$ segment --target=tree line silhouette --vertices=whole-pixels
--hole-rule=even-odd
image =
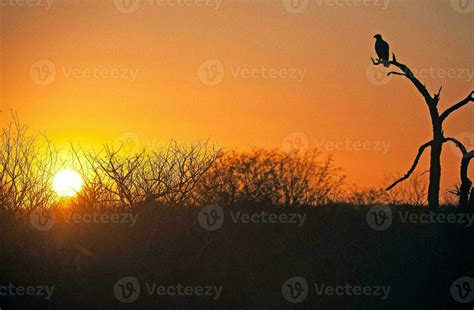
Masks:
[[[82,208],[128,208],[133,210],[145,205],[203,206],[209,204],[228,206],[245,204],[275,206],[319,206],[335,204],[366,205],[381,203],[402,204],[421,206],[426,204],[426,180],[421,176],[415,176],[409,183],[397,185],[411,174],[422,152],[418,156],[410,172],[388,188],[392,190],[387,192],[381,188],[363,188],[347,184],[343,171],[337,167],[330,156],[326,156],[317,150],[286,152],[273,149],[255,149],[247,152],[229,151],[218,149],[205,142],[183,145],[173,140],[162,150],[142,149],[135,153],[127,153],[121,147],[115,148],[106,145],[100,151],[92,151],[73,144],[67,150],[59,150],[45,135],[29,135],[26,127],[21,125],[17,116],[13,114],[13,121],[1,131],[0,148],[0,205],[3,210],[10,212],[55,206],[65,201],[57,197],[51,186],[55,173],[65,168],[73,169],[81,175],[84,182],[82,190],[73,199],[65,200]],[[466,195],[468,157],[464,156],[463,161],[460,203],[465,206]]]

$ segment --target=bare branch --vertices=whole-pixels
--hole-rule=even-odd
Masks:
[[[470,91],[472,92],[464,99],[458,103],[452,106],[443,112],[440,117],[440,120],[443,121],[453,112],[458,109],[462,107],[468,103],[474,101],[474,91]]]
[[[392,71],[391,71],[387,73],[387,76],[389,76],[393,74],[393,75],[397,75],[406,76],[406,74],[398,72]]]
[[[416,77],[409,67],[404,64],[398,62],[394,53],[392,55],[393,59],[387,63],[395,66],[403,72],[394,73],[396,72],[389,72],[389,76],[391,74],[402,75],[408,78],[422,95],[427,103],[431,106],[437,104],[436,98],[431,97],[431,96],[426,88]],[[373,65],[380,65],[385,63],[379,59],[375,60],[371,57]]]
[[[441,89],[442,91],[442,87],[441,85],[437,93],[434,93],[433,97],[432,98],[431,105],[432,107],[436,107],[440,99]]]
[[[474,156],[474,150],[468,151],[467,150],[463,143],[456,139],[457,138],[448,137],[444,139],[446,143],[446,141],[450,141],[452,142],[459,148],[463,155],[463,158],[468,159],[473,158]]]
[[[474,150],[468,152],[465,147],[461,142],[454,138],[449,137],[444,139],[444,141],[448,141],[452,142],[459,148],[463,155],[460,170],[461,184],[457,191],[459,196],[459,205],[463,207],[467,207],[469,199],[469,193],[471,190],[472,185],[472,181],[469,179],[468,174],[469,164],[472,158],[474,158]]]
[[[414,161],[414,162],[409,170],[406,174],[391,185],[385,190],[388,191],[404,180],[408,179],[415,169],[423,153],[426,148],[432,145],[433,141],[429,141],[421,146],[420,147],[417,155]]]

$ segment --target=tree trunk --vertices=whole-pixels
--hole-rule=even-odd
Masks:
[[[430,179],[428,193],[428,202],[430,208],[435,209],[439,207],[439,194],[440,188],[441,166],[441,158],[442,144],[437,141],[434,141],[431,149],[430,172]]]
[[[461,179],[460,194],[459,205],[464,208],[467,208],[469,205],[469,197],[471,190],[472,185],[472,181],[468,178],[468,170],[470,159],[470,158],[464,156],[461,162]],[[472,192],[471,195],[471,200],[474,200],[473,196],[474,192]]]
[[[430,109],[433,128],[433,142],[431,147],[430,168],[430,179],[428,193],[428,204],[431,209],[435,209],[439,208],[439,194],[440,190],[441,168],[441,156],[443,143],[444,136],[443,138],[442,124],[439,119],[439,115],[436,106],[432,104]]]

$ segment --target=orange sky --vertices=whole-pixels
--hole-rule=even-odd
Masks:
[[[336,164],[343,167],[350,181],[362,185],[377,185],[390,173],[404,171],[410,166],[419,145],[430,138],[428,112],[421,97],[407,80],[397,76],[387,80],[376,80],[369,58],[373,55],[374,33],[381,33],[396,53],[398,60],[411,66],[432,93],[443,85],[441,110],[465,97],[473,87],[474,8],[461,9],[456,1],[429,1],[345,0],[310,0],[306,7],[292,9],[285,0],[252,1],[206,0],[211,6],[200,6],[201,0],[166,0],[144,0],[125,8],[121,1],[68,1],[40,0],[43,6],[21,5],[21,0],[0,0],[1,19],[1,71],[0,122],[5,125],[10,110],[17,111],[22,121],[34,130],[43,130],[57,143],[77,142],[88,144],[112,143],[126,136],[146,145],[157,145],[172,138],[184,141],[207,139],[231,148],[246,149],[253,146],[282,147],[293,137],[307,139],[309,148],[317,146],[335,157]],[[446,135],[464,137],[474,149],[474,104],[454,114],[445,124]],[[459,162],[448,147],[444,153],[444,185],[456,182]]]

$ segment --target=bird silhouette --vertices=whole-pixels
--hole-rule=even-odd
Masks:
[[[378,58],[381,60],[385,67],[389,67],[389,44],[385,41],[383,39],[381,35],[377,33],[374,37],[376,40],[375,44],[375,48]]]

